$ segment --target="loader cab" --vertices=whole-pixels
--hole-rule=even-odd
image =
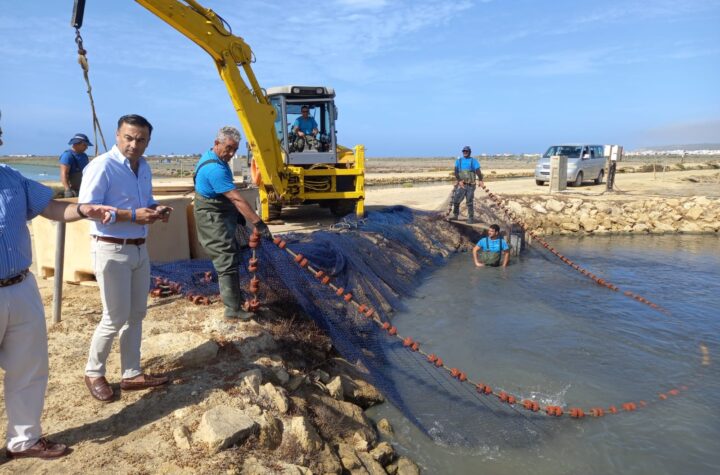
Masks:
[[[337,164],[337,149],[335,123],[337,116],[337,110],[334,103],[335,92],[332,88],[312,86],[282,86],[267,89],[268,99],[276,111],[275,127],[278,138],[285,153],[285,164],[292,165]],[[294,126],[299,126],[308,133],[298,134]],[[311,133],[313,128],[317,130],[316,134]],[[303,114],[303,109],[307,109],[307,113]]]

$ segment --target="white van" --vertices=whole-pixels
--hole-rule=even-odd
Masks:
[[[585,181],[593,180],[596,185],[602,183],[605,163],[604,156],[604,145],[585,145],[569,144],[567,145],[552,145],[539,160],[536,166],[535,173],[535,180],[537,185],[541,186],[550,181],[550,156],[567,156],[567,178],[569,186],[580,186]]]

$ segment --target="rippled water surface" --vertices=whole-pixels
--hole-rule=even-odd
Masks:
[[[395,427],[397,449],[417,461],[427,473],[640,474],[720,474],[720,311],[720,239],[716,236],[682,236],[597,237],[581,239],[554,239],[557,248],[573,260],[625,290],[631,290],[666,308],[665,314],[595,284],[550,255],[531,250],[506,269],[473,267],[470,254],[461,254],[431,275],[394,321],[402,333],[421,341],[425,351],[440,354],[449,366],[457,366],[473,378],[510,393],[568,407],[620,406],[624,402],[645,400],[651,404],[641,410],[595,419],[574,420],[566,417],[556,421],[557,429],[531,446],[485,446],[465,448],[438,446],[387,403],[369,413],[375,419],[388,416]],[[680,395],[661,401],[658,393],[687,385]],[[709,365],[703,363],[701,344],[709,350]]]

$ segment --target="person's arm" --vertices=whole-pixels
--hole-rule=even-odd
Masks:
[[[480,247],[477,245],[475,245],[472,251],[473,257],[474,262],[476,267],[483,267],[484,265],[479,261],[478,256],[478,251],[480,251]]]
[[[68,222],[77,221],[84,218],[96,219],[106,223],[111,220],[111,211],[115,211],[114,207],[104,205],[84,204],[67,203],[56,200],[51,200],[45,208],[40,214],[44,217],[55,221]]]
[[[502,266],[503,267],[507,267],[509,261],[509,257],[510,255],[509,251],[506,250],[502,252],[503,261]]]
[[[135,209],[117,209],[116,220],[118,222],[134,222],[141,225],[152,224],[159,219],[163,219],[165,216],[161,216],[159,211],[151,208],[137,208]],[[134,212],[134,220],[133,217],[133,210]]]
[[[266,224],[255,212],[249,203],[245,200],[237,189],[233,189],[223,193],[223,195],[231,201],[235,207],[245,218],[249,222],[257,229],[260,234],[272,240],[272,236]]]
[[[304,136],[304,133],[300,130],[300,126],[299,119],[296,119],[293,123],[291,128],[293,133],[300,137]]]

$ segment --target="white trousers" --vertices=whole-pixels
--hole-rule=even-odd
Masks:
[[[4,380],[4,397],[8,421],[7,434],[7,449],[14,451],[23,451],[35,444],[42,434],[40,422],[49,375],[47,335],[43,305],[35,277],[29,273],[22,282],[8,287],[0,287],[0,366],[5,371]]]
[[[142,322],[147,310],[147,301],[150,284],[150,264],[146,246],[122,245],[92,240],[92,255],[95,273],[100,289],[103,307],[103,316],[95,331],[91,342],[88,360],[85,371],[86,376],[95,377],[104,376],[106,372],[106,362],[115,336],[120,335],[121,378],[132,378],[141,374],[140,359],[140,352],[142,333]]]

